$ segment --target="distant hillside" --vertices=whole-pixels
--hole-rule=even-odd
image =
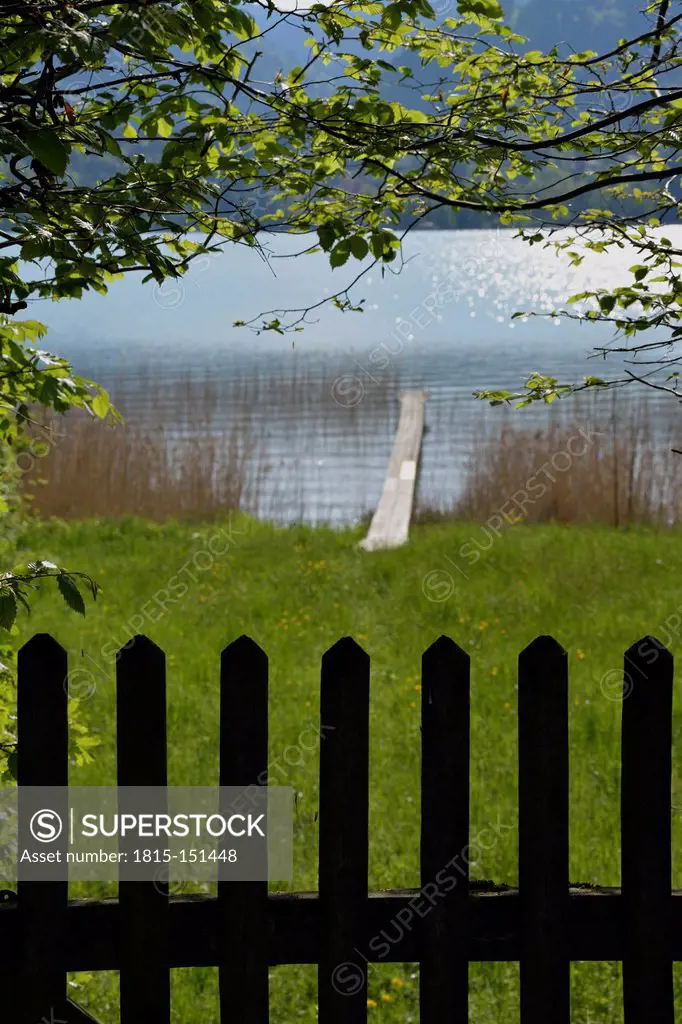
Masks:
[[[547,50],[560,43],[563,51],[589,49],[604,52],[615,46],[620,38],[632,38],[653,27],[655,19],[640,12],[645,0],[515,0],[501,0],[507,23],[529,39],[529,48]],[[297,62],[309,52],[304,43],[306,37],[296,24],[282,24],[260,43],[257,48],[264,51],[264,61],[269,67],[280,68],[290,67],[292,56]],[[457,7],[454,0],[449,5],[433,0],[433,5],[441,10],[440,19],[451,16]],[[254,9],[254,15],[263,28],[264,21],[262,8]],[[343,49],[354,49],[344,42]]]
[[[642,0],[528,0],[523,4],[509,5],[503,2],[508,21],[519,33],[528,37],[533,49],[548,50],[558,44],[562,44],[562,53],[566,49],[605,52],[614,47],[620,38],[632,38],[653,27],[655,20],[642,14],[640,8],[644,6]]]

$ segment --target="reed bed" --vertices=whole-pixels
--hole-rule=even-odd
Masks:
[[[466,462],[463,491],[449,508],[418,510],[419,520],[445,518],[480,523],[501,512],[505,521],[581,523],[600,523],[615,526],[642,524],[657,526],[675,525],[682,520],[682,456],[673,450],[681,447],[681,431],[676,419],[663,418],[645,401],[625,405],[595,400],[577,405],[565,403],[551,414],[550,422],[542,428],[524,429],[512,422],[513,413],[504,417],[503,422],[480,438]]]
[[[357,406],[345,407],[335,399],[336,370],[305,365],[285,376],[269,373],[197,379],[187,375],[161,381],[152,372],[113,376],[107,383],[126,421],[117,428],[74,414],[44,420],[37,430],[36,457],[22,463],[20,487],[31,508],[41,516],[72,519],[133,514],[158,521],[171,519],[209,521],[236,509],[279,522],[350,522],[376,507],[399,412],[398,393],[405,384],[388,374]],[[471,401],[435,399],[426,404],[427,428],[415,521],[448,519],[482,523],[501,511],[531,523],[548,522],[671,525],[682,519],[682,457],[671,450],[682,446],[675,408],[612,393],[581,402],[566,401],[522,411],[491,409]]]
[[[21,479],[21,488],[32,509],[41,515],[68,519],[133,514],[161,522],[170,519],[208,521],[232,510],[255,511],[262,478],[268,467],[259,456],[259,439],[247,411],[241,413],[239,423],[226,430],[215,423],[217,406],[215,393],[207,382],[200,384],[185,380],[176,388],[171,425],[147,418],[141,422],[132,417],[119,426],[100,422],[83,413],[45,419],[33,431],[40,439],[43,457],[34,459]],[[148,408],[164,413],[151,394]]]

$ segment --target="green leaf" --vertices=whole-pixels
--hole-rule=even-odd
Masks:
[[[8,631],[11,629],[16,617],[17,611],[17,605],[16,598],[13,592],[5,589],[0,594],[0,627]]]
[[[85,615],[85,605],[84,600],[75,582],[67,574],[63,573],[57,577],[57,585],[68,607],[82,615]]]
[[[362,236],[356,235],[358,236],[352,236],[349,240],[350,249],[352,254],[356,259],[361,260],[367,256],[369,250],[369,246],[366,240]]]
[[[172,135],[173,127],[172,123],[162,116],[157,123],[157,133],[163,138],[168,138]]]
[[[382,25],[392,30],[394,30],[399,27],[401,20],[401,6],[397,3],[390,3],[385,8],[381,20]]]
[[[350,246],[348,240],[340,241],[331,252],[329,261],[332,268],[340,267],[346,263],[350,255]]]
[[[491,18],[501,18],[503,15],[503,10],[498,0],[458,0],[457,5],[460,14],[465,15],[470,13]]]
[[[104,418],[107,414],[110,408],[110,401],[108,397],[105,393],[98,393],[90,404],[93,412],[98,418]]]
[[[336,237],[334,229],[328,226],[321,226],[317,231],[320,244],[324,251],[329,251],[332,247]]]
[[[56,175],[63,175],[67,167],[70,150],[57,135],[55,130],[46,129],[30,130],[25,134],[25,142],[32,155],[51,172]]]

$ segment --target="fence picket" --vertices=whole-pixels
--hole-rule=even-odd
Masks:
[[[218,896],[220,967],[220,1024],[267,1024],[269,1017],[267,881],[243,882],[224,881],[218,884]],[[268,746],[268,660],[261,648],[245,635],[223,650],[221,660],[220,747],[220,786],[267,785]]]
[[[521,1024],[570,1024],[570,964],[565,934],[569,889],[568,776],[568,682],[566,653],[552,636],[539,636],[519,656],[518,728],[519,734],[519,880],[522,937],[520,970]]]
[[[421,902],[428,904],[417,912],[423,915],[423,949],[420,971],[420,1024],[440,1024],[445,1020],[457,1024],[468,1024],[467,907],[468,897],[469,791],[470,754],[470,657],[448,637],[442,636],[424,653],[422,661],[421,876]]]
[[[165,655],[148,637],[138,635],[120,651],[117,664],[117,774],[119,787],[167,787],[166,731],[166,694]],[[168,944],[168,909],[167,884],[156,882],[125,880],[126,866],[121,864],[119,886],[121,959],[120,980],[121,1024],[170,1024],[170,978]],[[119,798],[119,811],[124,811]],[[166,809],[158,806],[158,813]]]
[[[26,643],[18,653],[17,713],[18,717],[18,787],[44,786],[68,787],[67,655],[64,649],[48,634],[38,634]],[[6,1009],[3,992],[3,1016],[20,1024],[32,1024],[59,1013],[66,1000],[66,974],[61,956],[65,914],[68,900],[68,883],[64,881],[25,881],[18,884],[19,929],[17,986],[11,986],[7,1001],[11,1005],[13,988],[17,1004],[14,1014]],[[66,824],[68,803],[64,789],[64,798],[50,801],[50,808],[60,814],[65,826],[61,835],[50,847],[51,852],[66,852],[68,835]],[[19,791],[20,842],[28,823],[23,820],[21,787]]]
[[[674,1024],[672,957],[666,955],[668,910],[671,898],[671,802],[673,657],[657,640],[647,636],[625,653],[622,716],[621,838],[621,870],[625,947],[623,963],[624,1024],[644,1024],[654,1020],[659,1024]]]
[[[370,951],[359,948],[368,892],[369,667],[369,657],[350,637],[340,640],[324,654],[322,661],[320,714],[322,742],[320,752],[319,862],[320,954],[318,973],[319,1024],[364,1024],[367,1020],[367,966],[365,957]]]

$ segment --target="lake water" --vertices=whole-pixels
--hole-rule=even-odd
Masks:
[[[331,272],[322,253],[293,258],[311,239],[280,238],[267,259],[250,249],[230,246],[224,253],[199,260],[182,281],[143,285],[132,277],[114,285],[107,297],[91,295],[79,302],[35,303],[29,312],[51,328],[47,346],[72,358],[78,370],[110,387],[128,419],[143,423],[158,415],[164,385],[191,375],[209,379],[221,398],[213,429],[228,430],[246,414],[237,394],[248,396],[249,418],[263,437],[269,470],[259,512],[281,520],[350,522],[373,508],[380,494],[397,419],[399,390],[418,388],[429,392],[419,494],[422,502],[440,507],[456,501],[465,462],[487,431],[495,430],[509,413],[474,400],[471,391],[486,387],[519,387],[531,371],[552,372],[564,382],[617,371],[616,356],[604,363],[592,356],[595,346],[612,344],[611,329],[543,316],[512,320],[515,310],[546,314],[565,305],[567,297],[586,288],[627,282],[634,255],[626,251],[588,257],[579,268],[537,246],[530,248],[507,231],[415,232],[405,242],[405,263],[399,274],[374,268],[350,291],[354,301],[365,300],[362,315],[322,307],[310,315],[303,333],[257,335],[232,323],[277,308],[305,308],[347,285],[359,271],[357,262]],[[521,427],[545,424],[550,410],[536,406],[510,414]],[[652,394],[660,423],[677,413],[675,400]],[[162,387],[151,399],[143,383],[152,373]],[[628,388],[620,400],[631,401],[635,394]],[[682,228],[669,228],[667,235],[682,235]]]

